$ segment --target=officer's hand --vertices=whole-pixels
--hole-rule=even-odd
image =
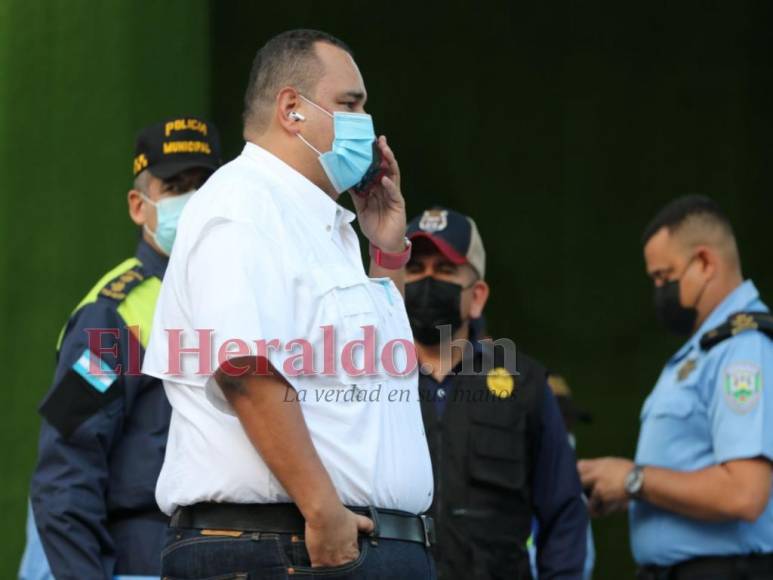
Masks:
[[[359,555],[358,532],[369,533],[373,530],[373,523],[369,518],[354,513],[339,504],[313,522],[307,520],[305,526],[305,543],[313,567],[323,567],[339,566],[357,559]]]
[[[583,487],[590,489],[589,510],[592,516],[605,515],[624,508],[627,504],[628,496],[625,490],[625,481],[627,476],[634,467],[634,463],[627,459],[608,457],[597,459],[579,461],[577,465]]]
[[[398,253],[404,249],[404,240],[406,228],[406,215],[405,202],[400,189],[400,171],[394,154],[388,145],[385,135],[378,138],[378,145],[381,151],[386,165],[385,174],[380,183],[373,188],[367,197],[363,198],[357,195],[352,196],[358,216],[358,223],[363,233],[374,245],[387,252]]]
[[[591,498],[588,505],[588,509],[590,516],[595,518],[597,517],[606,516],[615,513],[627,510],[628,506],[628,501],[617,502],[613,503],[603,503],[597,499]]]

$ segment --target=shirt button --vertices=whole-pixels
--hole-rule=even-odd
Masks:
[[[438,398],[443,399],[445,398],[446,393],[444,389],[442,388],[438,388],[437,391]]]
[[[331,231],[332,227],[331,225],[326,225],[326,231]]]

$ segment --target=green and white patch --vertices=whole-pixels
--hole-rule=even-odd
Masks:
[[[723,374],[723,388],[725,401],[732,410],[740,414],[745,414],[751,411],[758,403],[762,393],[763,382],[760,367],[752,363],[733,363],[726,367]]]

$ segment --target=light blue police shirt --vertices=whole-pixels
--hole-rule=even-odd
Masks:
[[[768,311],[751,280],[740,285],[713,311],[700,328],[667,363],[641,411],[641,425],[635,463],[681,471],[694,471],[732,460],[762,456],[773,460],[773,385],[773,341],[757,330],[748,330],[726,339],[704,352],[698,344],[703,334],[725,322],[731,314],[741,311]],[[721,522],[700,521],[660,509],[644,501],[632,501],[629,511],[631,544],[635,560],[640,564],[670,565],[699,556],[746,554],[758,552],[773,552],[773,501],[769,500],[764,513],[753,523],[738,520]]]

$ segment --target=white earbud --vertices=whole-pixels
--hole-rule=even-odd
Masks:
[[[289,118],[296,121],[306,121],[305,116],[304,116],[296,111],[290,111],[292,112],[288,113],[288,118]]]

